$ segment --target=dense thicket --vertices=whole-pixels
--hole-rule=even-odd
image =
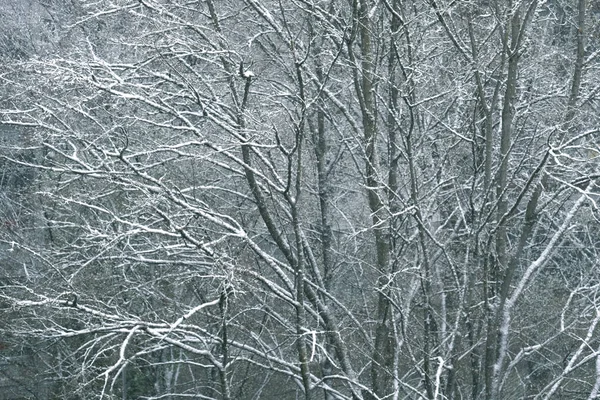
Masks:
[[[503,399],[596,398],[600,392],[599,177],[600,10],[594,1],[300,0],[107,0],[99,1],[26,3],[18,34],[6,27],[0,40],[2,157],[2,263],[6,272],[1,288],[4,348],[12,354],[28,351],[26,379],[44,383],[38,397],[78,398],[323,399]]]

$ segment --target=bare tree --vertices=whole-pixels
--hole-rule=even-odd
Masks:
[[[2,234],[3,247],[17,252],[30,276],[3,285],[0,295],[12,318],[3,332],[45,346],[44,362],[56,393],[91,398],[177,398],[185,395],[206,399],[279,398],[332,399],[460,399],[549,398],[557,393],[591,399],[598,394],[598,218],[598,52],[590,40],[598,29],[595,5],[581,0],[571,9],[553,1],[305,1],[237,0],[196,2],[147,0],[87,2],[71,9],[57,49],[38,59],[10,59],[0,79],[7,95],[2,104],[2,127],[23,131],[22,138],[2,144],[4,165],[29,172],[19,231],[8,230]]]

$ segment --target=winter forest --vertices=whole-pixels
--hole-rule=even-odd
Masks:
[[[439,400],[600,399],[600,2],[596,0],[2,0],[0,12],[0,399]]]

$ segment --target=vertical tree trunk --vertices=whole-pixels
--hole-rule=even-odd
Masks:
[[[376,263],[378,274],[377,286],[378,292],[374,349],[371,369],[372,389],[376,396],[381,397],[385,396],[389,388],[390,376],[387,366],[391,365],[391,356],[388,344],[391,333],[389,323],[390,306],[388,297],[383,289],[388,280],[389,268],[389,249],[388,224],[385,207],[382,201],[379,176],[379,159],[377,153],[377,134],[376,119],[374,59],[372,44],[372,25],[369,13],[372,7],[372,1],[362,0],[356,9],[359,35],[361,60],[360,67],[360,78],[356,85],[362,114],[364,141],[366,155],[365,176],[369,208],[372,214],[373,232],[375,241]]]
[[[540,192],[534,191],[532,198],[533,203],[528,205],[518,246],[510,256],[508,252],[508,241],[506,224],[508,217],[507,187],[509,162],[512,145],[512,133],[516,104],[516,91],[522,44],[528,24],[537,6],[537,0],[533,0],[528,6],[525,15],[521,15],[521,5],[513,9],[512,2],[509,2],[510,24],[506,29],[504,44],[508,62],[508,69],[501,118],[500,165],[496,180],[497,217],[496,248],[496,259],[492,266],[493,270],[491,276],[494,281],[494,293],[497,297],[494,312],[488,314],[485,360],[485,391],[487,400],[495,400],[499,398],[499,382],[501,378],[503,356],[500,352],[507,349],[500,349],[502,316],[504,312],[505,305],[510,293],[510,288],[522,251],[531,234],[535,220],[535,208]],[[533,180],[539,170],[545,163],[545,158],[538,169],[532,174],[529,183]],[[518,198],[511,211],[521,202]],[[528,189],[530,185],[526,185],[522,194]]]

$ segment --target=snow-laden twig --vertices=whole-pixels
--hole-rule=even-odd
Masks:
[[[600,346],[597,351],[596,362],[596,381],[588,399],[589,400],[597,399],[599,397],[600,389]]]
[[[105,376],[102,392],[100,398],[104,398],[106,391],[110,374],[125,363],[127,362],[125,355],[127,347],[132,338],[136,332],[141,326],[137,325],[132,328],[127,336],[121,345],[119,355],[119,359],[109,368],[103,372],[104,378]]]
[[[200,305],[195,307],[179,318],[175,323],[171,325],[170,329],[163,335],[162,339],[166,338],[175,329],[182,323],[187,319],[188,319],[197,312],[207,307],[217,305],[221,299],[218,298],[214,300]]]
[[[596,327],[600,321],[600,309],[596,309],[596,317],[592,322],[587,332],[586,336],[582,341],[576,352],[570,357],[569,361],[560,376],[555,379],[554,383],[544,398],[544,400],[549,400],[559,387],[562,382],[567,375],[580,366],[594,357],[600,357],[600,352],[593,352],[592,354],[585,357],[580,361],[579,358],[584,350],[590,348],[590,341],[593,338]]]
[[[497,393],[500,383],[500,376],[502,369],[508,350],[508,340],[510,331],[511,323],[512,310],[535,273],[543,267],[547,263],[564,234],[569,227],[573,218],[588,196],[591,183],[582,194],[580,194],[563,221],[560,227],[554,234],[538,258],[529,265],[517,285],[512,294],[508,299],[504,308],[500,328],[500,334],[499,355],[497,360],[493,367],[493,375],[492,392]]]

